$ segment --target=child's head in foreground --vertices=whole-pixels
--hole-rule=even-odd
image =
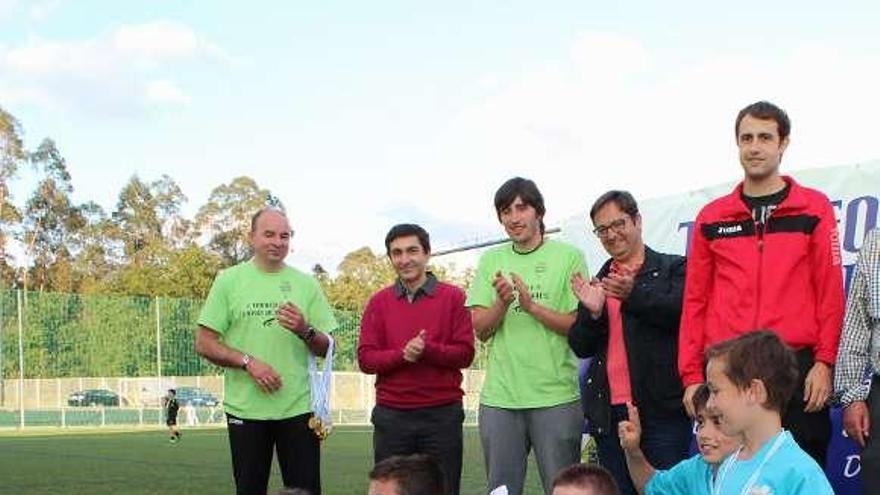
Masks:
[[[617,484],[608,470],[595,464],[574,464],[560,471],[554,479],[552,486],[552,495],[619,495],[619,490]]]
[[[719,416],[721,428],[726,435],[736,437],[760,421],[781,416],[796,387],[798,373],[795,355],[773,332],[762,330],[744,334],[736,338],[713,345],[706,352],[707,367],[706,371],[707,385],[710,393],[706,408]]]
[[[719,415],[715,412],[708,409],[707,405],[710,394],[707,384],[700,384],[693,397],[693,404],[696,415],[696,437],[699,453],[708,464],[720,464],[728,455],[732,454],[740,443],[739,438],[726,435],[721,429]]]

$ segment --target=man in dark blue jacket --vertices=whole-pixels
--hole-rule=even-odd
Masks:
[[[690,423],[681,403],[683,389],[676,366],[679,329],[685,273],[685,259],[681,256],[658,253],[645,246],[641,235],[642,221],[635,199],[627,191],[608,191],[595,202],[590,212],[595,234],[611,257],[590,282],[577,275],[572,280],[572,287],[580,302],[576,321],[568,335],[570,346],[580,358],[594,357],[584,390],[585,413],[597,442],[600,463],[612,473],[624,494],[637,494],[629,476],[617,433],[617,423],[627,417],[627,403],[637,404],[642,416],[643,434],[641,447],[650,463],[659,469],[667,469],[687,457],[691,434]]]

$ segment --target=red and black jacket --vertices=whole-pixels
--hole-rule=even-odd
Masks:
[[[811,348],[816,360],[833,366],[836,357],[844,310],[844,289],[836,221],[830,201],[821,192],[801,186],[790,177],[782,177],[790,186],[790,192],[772,213],[765,224],[757,224],[742,197],[742,183],[730,194],[717,199],[705,206],[697,217],[688,257],[684,301],[679,339],[679,369],[684,386],[703,382],[703,353],[708,346],[756,329],[774,330],[786,344],[795,349]]]

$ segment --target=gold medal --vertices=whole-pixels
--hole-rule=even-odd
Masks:
[[[313,416],[309,418],[308,423],[309,428],[312,429],[319,440],[324,440],[329,434],[332,429],[332,424],[325,425],[318,416]]]
[[[329,435],[332,428],[332,426],[330,425],[326,425],[321,424],[317,432],[316,433],[318,437],[318,439],[322,441],[326,439]]]

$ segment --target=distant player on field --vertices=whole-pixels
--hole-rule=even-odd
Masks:
[[[175,444],[180,438],[180,433],[177,427],[177,417],[179,409],[179,404],[176,395],[176,389],[169,389],[167,395],[163,399],[163,408],[165,412],[166,424],[169,428],[170,442]]]

